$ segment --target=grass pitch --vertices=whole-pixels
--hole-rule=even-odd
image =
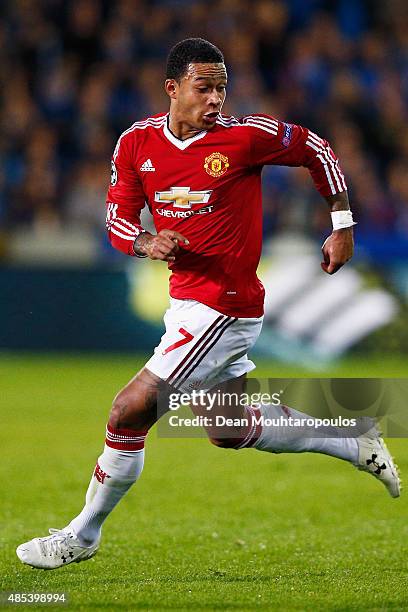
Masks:
[[[143,363],[133,357],[28,357],[3,355],[0,359],[2,385],[1,398],[2,478],[0,582],[2,591],[52,593],[66,591],[69,599],[68,609],[77,610],[342,610],[404,610],[408,608],[407,515],[408,497],[392,500],[381,484],[342,461],[316,455],[274,455],[247,450],[239,452],[217,449],[204,440],[158,439],[154,431],[148,437],[145,470],[140,480],[105,523],[102,546],[95,559],[51,572],[35,570],[21,564],[15,555],[15,546],[31,537],[45,535],[49,527],[62,527],[80,510],[93,465],[103,445],[104,428],[111,397]],[[325,374],[333,376],[408,376],[408,368],[396,359],[378,363],[349,361]],[[264,363],[257,371],[258,376],[284,376],[307,375],[307,371]],[[404,474],[408,473],[408,441],[392,439],[389,444]]]

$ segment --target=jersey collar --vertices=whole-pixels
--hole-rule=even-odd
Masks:
[[[189,138],[182,140],[173,135],[168,126],[169,116],[168,113],[163,128],[163,132],[166,138],[174,145],[180,150],[184,150],[194,142],[202,138],[207,134],[207,130],[204,130]]]

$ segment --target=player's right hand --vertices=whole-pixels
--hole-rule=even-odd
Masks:
[[[179,244],[189,245],[189,240],[179,233],[173,230],[163,229],[157,235],[153,235],[147,232],[140,234],[135,241],[134,248],[136,254],[149,256],[148,257],[153,260],[161,260],[170,262],[175,261],[176,254],[179,250]]]

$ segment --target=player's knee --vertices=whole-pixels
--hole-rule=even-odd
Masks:
[[[128,408],[128,402],[122,394],[118,393],[113,400],[109,416],[109,425],[114,428],[120,427],[120,423]]]
[[[141,412],[138,408],[138,404],[132,396],[127,391],[120,391],[113,400],[109,418],[109,425],[114,428],[118,428],[123,427],[127,424],[138,425],[140,420],[140,426],[142,423]]]
[[[154,424],[158,417],[157,404],[158,383],[159,379],[145,369],[143,369],[117,394],[113,401],[109,419],[109,425],[114,428],[128,428],[146,431]]]
[[[210,442],[217,447],[222,448],[235,448],[239,445],[240,441],[240,440],[235,439],[231,438],[209,438]]]

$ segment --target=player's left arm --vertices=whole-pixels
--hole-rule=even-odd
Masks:
[[[339,227],[333,230],[331,234],[325,241],[322,246],[323,261],[321,262],[321,266],[324,271],[329,274],[333,274],[339,270],[353,255],[354,249],[353,226],[349,225],[346,227]],[[350,209],[347,190],[333,195],[325,196],[327,202],[332,214],[334,228],[336,220],[341,223],[341,219],[344,219],[344,223],[354,223],[352,217]]]
[[[322,269],[329,274],[333,274],[343,266],[353,255],[353,227],[354,223],[349,204],[346,182],[337,157],[328,142],[306,128],[301,126],[282,122],[265,115],[252,116],[244,118],[243,123],[250,128],[250,164],[255,165],[265,165],[303,166],[308,168],[316,188],[327,202],[331,213],[333,228],[332,234],[327,238],[322,248],[323,256]]]

